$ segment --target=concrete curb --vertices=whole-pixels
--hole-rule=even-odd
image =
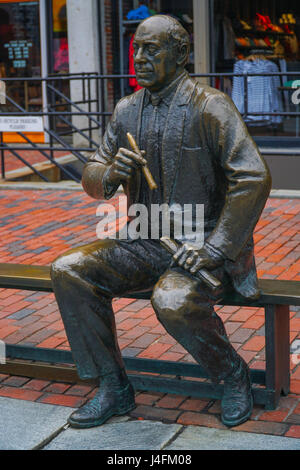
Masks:
[[[270,196],[272,198],[292,199],[300,199],[300,190],[282,190],[276,189],[278,190],[272,190]]]
[[[58,183],[30,182],[0,182],[0,189],[26,190],[56,190],[79,191],[84,191],[82,187],[81,183],[77,183],[73,181],[67,181],[56,182]],[[300,199],[300,190],[293,190],[275,189],[271,191],[269,198],[295,199]],[[117,191],[118,195],[119,194],[123,193],[122,189]]]
[[[77,183],[73,181],[62,181],[57,183],[31,182],[6,182],[0,183],[0,189],[23,190],[56,190],[61,191],[59,190],[78,191],[83,191],[81,183]]]

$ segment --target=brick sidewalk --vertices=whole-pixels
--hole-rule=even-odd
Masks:
[[[32,165],[39,163],[48,163],[49,161],[41,152],[34,150],[18,150],[16,147],[15,151],[25,160]],[[5,173],[15,170],[23,168],[27,168],[21,160],[20,160],[14,155],[9,151],[4,151],[5,167]],[[70,152],[61,151],[57,152],[54,151],[54,158],[65,156],[70,154]],[[49,150],[44,152],[50,156]],[[12,146],[12,143],[7,145]]]
[[[0,225],[1,229],[0,252],[0,262],[48,265],[61,253],[72,247],[95,241],[96,237],[95,230],[98,219],[95,214],[99,202],[91,199],[84,193],[68,191],[34,191],[2,190],[0,194]],[[300,280],[300,200],[269,199],[255,232],[255,246],[258,275],[262,278]],[[5,289],[0,289],[0,338],[9,343],[16,343],[52,348],[69,349],[64,330],[53,294]],[[149,301],[126,299],[115,299],[114,304],[120,346],[124,355],[178,361],[193,361],[190,355],[167,334],[156,318]],[[132,412],[132,417],[159,419],[164,421],[224,428],[219,419],[219,401],[191,399],[187,397],[153,393],[139,393],[137,397],[137,409]],[[258,308],[217,307],[217,311],[225,323],[231,342],[252,368],[261,369],[265,368],[264,335],[264,311]],[[276,435],[282,435],[300,438],[300,366],[291,360],[291,394],[281,399],[279,409],[266,413],[262,407],[256,406],[250,421],[234,429]],[[1,375],[0,380],[0,396],[4,396],[69,406],[81,406],[93,393],[92,387],[48,382],[20,377],[9,377]],[[300,307],[291,307],[291,343],[300,339]]]

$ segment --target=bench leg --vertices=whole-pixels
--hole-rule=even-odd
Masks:
[[[266,388],[268,392],[268,398],[265,407],[270,410],[277,407],[281,393],[286,395],[289,393],[290,381],[290,355],[289,332],[289,306],[283,305],[267,305],[265,308],[265,326],[266,348]]]

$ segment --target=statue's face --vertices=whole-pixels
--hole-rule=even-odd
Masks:
[[[139,26],[135,35],[133,44],[134,52],[134,64],[137,80],[140,86],[147,88],[151,91],[158,91],[170,83],[175,76],[177,70],[176,55],[176,51],[174,47],[170,47],[168,40],[167,33],[164,31],[162,22],[156,21],[149,21]]]

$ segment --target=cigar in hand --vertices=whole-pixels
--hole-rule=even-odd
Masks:
[[[153,190],[153,189],[157,189],[157,185],[154,180],[150,171],[147,165],[142,165],[142,170],[146,179],[150,189]],[[133,136],[128,132],[127,135],[128,140],[131,146],[132,150],[140,156],[143,157],[139,148]]]

